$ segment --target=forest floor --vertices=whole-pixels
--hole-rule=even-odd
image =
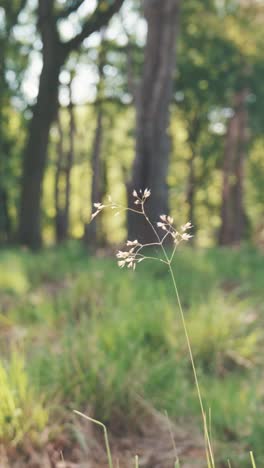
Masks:
[[[139,466],[149,468],[169,468],[174,466],[176,455],[181,462],[181,467],[205,468],[201,418],[184,336],[170,279],[164,265],[158,263],[142,263],[136,272],[120,270],[113,258],[89,256],[76,242],[63,247],[47,249],[37,254],[15,249],[0,251],[0,467],[44,467],[107,467],[103,436],[98,427],[72,412],[78,410],[105,423],[108,428],[114,466],[135,467],[135,455],[139,455]],[[238,250],[217,249],[199,250],[184,248],[176,255],[174,267],[192,345],[205,406],[210,417],[210,425],[218,467],[227,465],[228,458],[234,467],[249,467],[249,450],[253,450],[259,466],[263,466],[264,458],[263,440],[264,432],[263,404],[264,390],[263,385],[264,363],[263,359],[264,277],[263,253],[246,246]]]

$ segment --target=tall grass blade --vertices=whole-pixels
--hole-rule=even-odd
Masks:
[[[95,424],[99,426],[104,429],[103,430],[104,436],[106,449],[108,462],[109,468],[113,468],[113,463],[112,458],[109,441],[107,430],[106,426],[101,422],[86,415],[76,410],[74,410],[74,413]]]
[[[209,468],[213,468],[212,464],[211,463],[211,458],[209,452],[207,448],[207,445],[206,448],[206,453],[207,467]]]
[[[253,453],[254,452],[250,451],[250,457],[252,465],[253,468],[256,468],[256,465]]]

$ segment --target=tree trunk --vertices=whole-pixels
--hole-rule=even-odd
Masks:
[[[4,188],[0,186],[0,245],[10,241],[11,233],[11,224],[8,209],[8,199],[7,192]]]
[[[40,207],[42,190],[42,185],[47,157],[47,153],[50,129],[57,112],[57,97],[59,81],[59,75],[62,62],[59,53],[54,51],[54,45],[52,50],[47,51],[46,57],[43,64],[40,80],[39,92],[36,105],[33,110],[33,114],[29,130],[29,135],[24,157],[22,187],[19,238],[21,243],[27,245],[32,248],[38,248],[41,244],[41,228],[40,223],[41,211]]]
[[[169,107],[172,94],[173,75],[175,69],[176,47],[176,40],[178,29],[179,7],[179,0],[144,0],[144,11],[148,26],[148,30],[142,81],[138,94],[136,132],[136,153],[132,173],[132,178],[128,186],[128,203],[130,207],[134,207],[132,193],[133,189],[138,190],[147,188],[151,188],[151,196],[146,206],[147,213],[152,222],[156,222],[161,214],[168,213],[168,189],[167,185],[168,161],[170,146],[169,137],[167,133],[169,122]],[[130,212],[128,216],[128,234],[130,239],[136,238],[143,242],[153,242],[153,233],[148,225],[141,217]]]
[[[96,125],[93,144],[91,161],[92,175],[91,206],[93,211],[94,204],[102,201],[104,185],[104,172],[103,163],[101,160],[101,154],[103,135],[103,103],[105,83],[104,67],[106,62],[106,51],[105,40],[106,30],[104,27],[101,31],[101,42],[98,54],[98,73],[99,79],[97,87],[97,101],[95,105],[96,117]],[[99,217],[94,219],[92,223],[86,225],[84,237],[85,243],[93,247],[98,243],[100,232],[101,222]]]
[[[8,208],[8,193],[7,193],[5,181],[8,174],[6,174],[6,166],[5,162],[9,156],[6,151],[5,144],[6,137],[4,125],[5,121],[5,113],[6,95],[8,92],[8,87],[6,81],[5,75],[6,71],[7,47],[7,42],[9,35],[9,31],[6,31],[6,37],[0,38],[0,244],[8,241],[10,232],[10,222]]]
[[[190,241],[193,245],[195,239],[194,235],[197,229],[195,215],[195,198],[196,194],[197,178],[195,166],[196,159],[199,151],[198,147],[198,143],[201,130],[202,123],[198,111],[188,123],[187,127],[188,135],[188,142],[190,150],[190,157],[188,161],[188,173],[187,180],[186,201],[188,206],[187,221],[190,221],[193,225],[191,233],[193,236]]]
[[[229,121],[226,137],[226,143],[224,155],[223,171],[222,205],[221,212],[221,226],[219,234],[219,245],[227,245],[238,244],[242,240],[245,230],[245,222],[246,218],[244,209],[243,196],[244,168],[244,163],[246,148],[248,137],[246,99],[249,92],[244,89],[235,96],[234,114]]]
[[[57,124],[58,135],[57,152],[57,157],[55,175],[54,200],[55,198],[55,224],[56,242],[58,243],[62,241],[64,236],[62,235],[65,231],[64,226],[63,227],[64,222],[62,214],[60,191],[60,184],[61,178],[63,171],[64,153],[63,142],[63,132],[59,113],[58,111]]]
[[[101,189],[102,181],[101,166],[101,162],[100,158],[101,154],[102,134],[103,127],[102,124],[102,110],[100,107],[97,112],[97,120],[95,132],[94,139],[92,154],[92,183],[91,198],[91,202],[92,208],[96,202],[97,203],[101,201],[102,192]],[[85,225],[85,241],[87,245],[94,246],[97,244],[98,236],[98,231],[97,227],[99,219],[95,218],[92,223]]]
[[[69,226],[70,206],[71,184],[71,173],[74,161],[74,150],[75,128],[76,128],[75,124],[74,107],[72,97],[72,78],[69,87],[69,103],[68,107],[69,119],[69,149],[67,155],[66,165],[65,170],[65,208],[64,213],[65,221],[64,225],[65,225],[64,239],[68,238],[69,232]]]
[[[55,218],[56,240],[58,243],[67,239],[69,232],[69,220],[70,204],[71,182],[70,180],[72,168],[74,160],[74,149],[75,127],[74,107],[72,100],[72,90],[71,92],[72,79],[69,85],[69,103],[68,107],[69,119],[69,148],[65,155],[63,141],[63,130],[58,112],[57,125],[59,136],[57,148],[57,160],[55,176],[55,206],[56,214]]]
[[[196,230],[195,213],[195,200],[196,186],[195,163],[196,155],[195,148],[191,146],[191,155],[188,162],[188,168],[189,170],[187,183],[186,200],[187,201],[188,209],[187,220],[191,222],[193,226],[191,235],[192,234],[193,235]],[[189,242],[194,243],[194,237],[193,236]]]

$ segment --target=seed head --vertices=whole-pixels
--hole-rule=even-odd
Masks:
[[[130,241],[129,239],[126,244],[128,246],[136,246],[140,245],[138,241],[139,240]]]
[[[151,190],[146,188],[144,191],[144,194],[143,195],[145,199],[149,197],[150,197],[151,194]]]
[[[187,222],[187,223],[182,226],[181,225],[181,230],[184,232],[187,230],[191,229],[193,227],[191,223],[192,222]]]
[[[187,233],[183,233],[181,236],[182,240],[187,241],[191,238],[193,237],[193,236]]]

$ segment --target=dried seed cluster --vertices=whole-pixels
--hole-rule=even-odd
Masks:
[[[165,215],[161,215],[160,218],[161,221],[157,222],[157,226],[162,229],[166,233],[165,236],[171,236],[173,240],[174,244],[178,245],[181,241],[187,241],[193,236],[185,231],[187,231],[191,229],[193,227],[190,222],[186,223],[185,225],[181,226],[181,230],[180,232],[175,229],[173,225],[174,219],[170,216]]]
[[[134,204],[140,206],[141,210],[137,211],[130,208],[126,208],[113,202],[110,196],[108,196],[108,204],[96,203],[94,205],[96,211],[92,214],[91,219],[92,220],[105,208],[117,209],[123,211],[132,211],[145,216],[146,222],[150,223],[157,238],[157,242],[146,244],[140,244],[137,239],[132,241],[128,240],[126,245],[130,250],[123,251],[119,250],[116,255],[118,260],[118,265],[122,268],[126,266],[127,268],[135,270],[137,264],[146,259],[150,258],[161,261],[167,264],[170,264],[173,258],[176,248],[180,242],[188,240],[193,236],[187,232],[193,227],[190,221],[182,226],[178,232],[173,225],[174,219],[168,215],[160,215],[160,219],[157,223],[157,227],[165,233],[162,237],[145,214],[144,205],[146,201],[151,195],[151,190],[146,188],[145,190],[133,191]],[[168,236],[172,238],[175,246],[172,254],[170,258],[166,257],[165,261],[159,258],[146,256],[141,252],[143,248],[156,246],[160,246],[164,253],[163,243]],[[119,210],[116,214],[120,212]]]

